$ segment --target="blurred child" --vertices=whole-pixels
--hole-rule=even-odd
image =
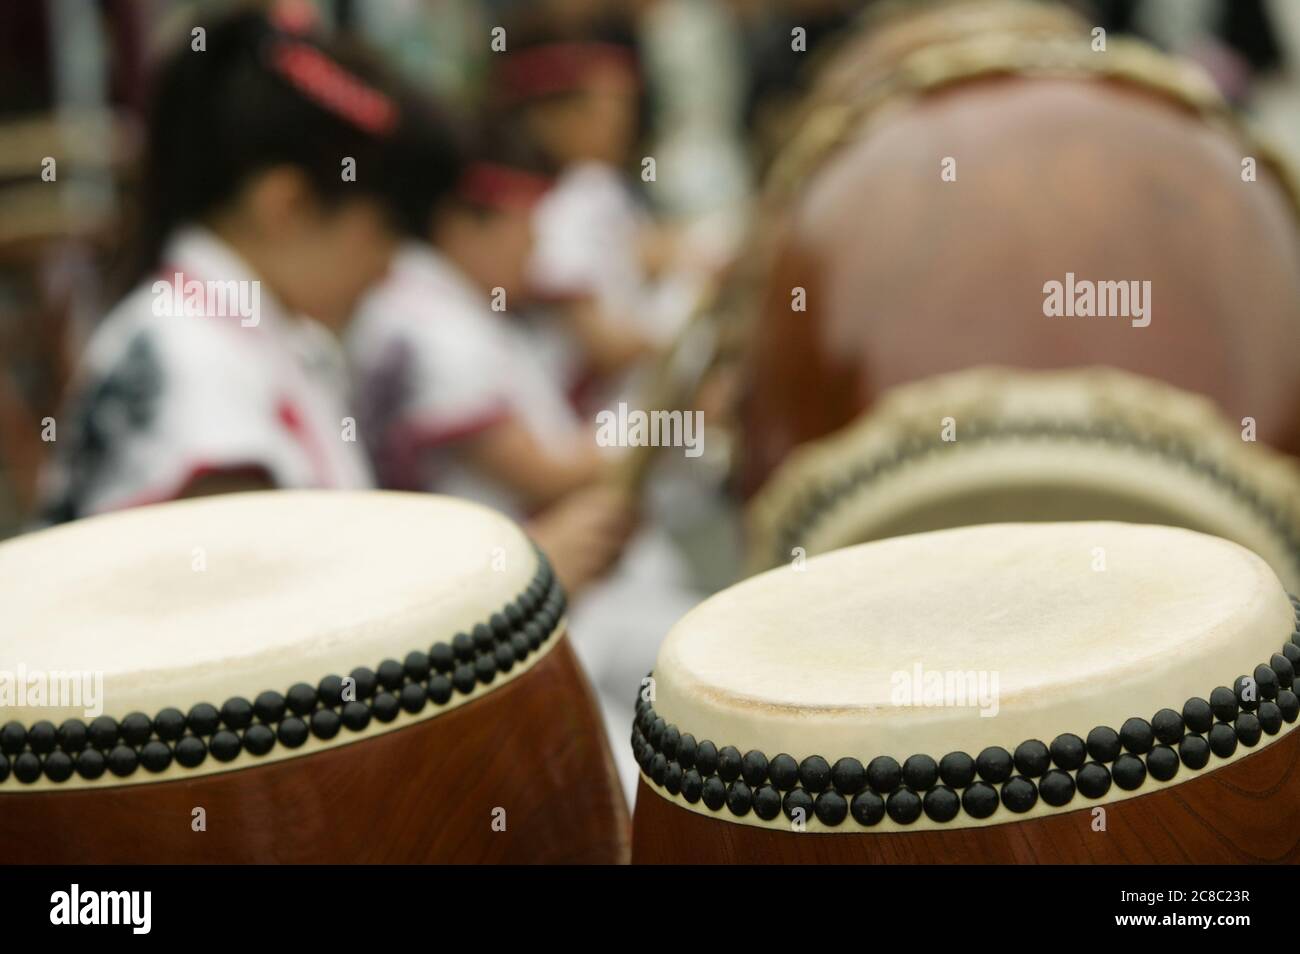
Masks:
[[[619,553],[631,524],[628,502],[600,484],[606,468],[590,434],[534,356],[517,317],[526,293],[534,208],[550,182],[520,164],[478,157],[466,163],[453,193],[445,199],[407,197],[412,239],[397,256],[389,279],[366,298],[346,340],[357,375],[362,421],[384,486],[448,493],[477,499],[520,518],[531,517],[529,531],[550,556],[567,588],[575,593],[605,570]]]
[[[79,364],[67,413],[57,420],[56,454],[43,480],[47,518],[57,521],[137,504],[228,490],[279,487],[364,488],[373,480],[345,406],[346,376],[334,332],[340,329],[364,291],[385,274],[399,232],[392,212],[415,177],[427,191],[451,182],[451,151],[439,152],[445,133],[367,62],[258,13],[244,12],[207,25],[204,50],[185,45],[160,69],[148,131],[140,284],[95,328]],[[415,150],[423,157],[419,169],[404,161]]]

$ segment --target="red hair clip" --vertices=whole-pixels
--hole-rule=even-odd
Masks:
[[[389,97],[367,85],[318,49],[306,43],[293,41],[278,41],[273,46],[270,61],[273,68],[306,97],[355,126],[375,135],[386,135],[397,125],[398,109]]]

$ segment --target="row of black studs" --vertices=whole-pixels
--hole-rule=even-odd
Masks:
[[[265,755],[278,743],[290,749],[301,747],[311,735],[327,741],[344,729],[359,733],[375,721],[391,723],[401,711],[417,715],[430,703],[439,707],[450,702],[454,693],[466,695],[522,662],[552,634],[566,607],[565,595],[546,557],[538,550],[538,570],[523,592],[485,622],[429,649],[409,653],[402,662],[386,659],[374,670],[361,666],[350,673],[353,691],[345,702],[345,679],[335,675],[326,676],[315,686],[298,682],[285,693],[266,690],[252,700],[233,696],[219,708],[205,702],[192,706],[186,714],[175,708],[164,709],[152,719],[137,711],[119,721],[103,715],[88,723],[70,718],[57,727],[45,720],[26,728],[15,720],[0,726],[0,783],[12,777],[29,785],[43,777],[53,782],[67,781],[74,773],[90,781],[108,774],[124,779],[141,767],[157,774],[174,763],[189,769],[201,765],[209,754],[219,762],[231,762],[243,751],[255,756]]]
[[[926,816],[937,823],[952,821],[962,810],[976,819],[990,818],[1000,804],[1016,814],[1029,811],[1040,798],[1053,808],[1069,804],[1077,792],[1091,799],[1102,798],[1113,784],[1127,791],[1140,787],[1148,774],[1157,781],[1170,781],[1183,765],[1193,771],[1205,768],[1212,754],[1224,760],[1235,754],[1238,744],[1250,747],[1300,717],[1300,700],[1294,691],[1296,663],[1300,661],[1300,600],[1293,596],[1297,627],[1282,652],[1254,670],[1255,693],[1245,692],[1249,679],[1239,676],[1232,689],[1217,687],[1207,699],[1189,698],[1180,712],[1163,708],[1149,721],[1137,717],[1126,720],[1119,731],[1097,726],[1084,738],[1068,733],[1057,736],[1049,746],[1038,740],[1024,741],[1012,753],[999,746],[987,747],[974,758],[964,752],[951,752],[938,761],[927,755],[913,755],[900,764],[890,756],[879,756],[866,763],[849,756],[832,763],[817,754],[798,761],[784,752],[770,759],[755,749],[742,755],[735,747],[699,741],[658,717],[649,701],[639,700],[632,735],[633,752],[644,773],[657,785],[693,804],[702,801],[712,812],[726,808],[740,818],[752,811],[761,819],[815,817],[830,828],[842,824],[849,815],[864,828],[878,824],[886,815],[902,826]]]
[[[1285,543],[1295,569],[1300,570],[1300,541],[1285,520],[1252,489],[1199,454],[1189,444],[1165,437],[1143,435],[1111,422],[1095,422],[1089,425],[1078,425],[1065,422],[1010,422],[976,421],[968,425],[960,442],[947,442],[915,435],[905,440],[890,454],[852,468],[846,479],[808,492],[778,536],[773,562],[781,563],[813,526],[826,517],[836,504],[863,485],[911,461],[936,452],[966,444],[1003,438],[1039,438],[1060,437],[1121,444],[1176,460],[1202,473],[1232,493],[1259,515]]]

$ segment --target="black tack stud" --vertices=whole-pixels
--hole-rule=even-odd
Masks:
[[[816,796],[814,803],[814,813],[820,822],[829,827],[837,827],[843,823],[848,814],[848,800],[840,793],[832,789],[827,789]]]
[[[837,792],[850,798],[866,786],[866,771],[860,760],[852,757],[845,757],[837,760],[831,768],[831,783]]]
[[[530,651],[529,643],[527,637],[521,632],[516,632],[511,637],[509,642],[517,661],[522,661],[526,659]]]
[[[938,782],[938,765],[932,757],[924,754],[917,754],[907,758],[902,765],[902,776],[904,784],[915,791],[923,792],[933,787]]]
[[[116,720],[108,716],[100,716],[92,721],[88,729],[88,734],[91,745],[98,749],[107,750],[112,748],[118,740],[118,728]],[[5,725],[5,732],[10,726]],[[192,718],[194,710],[190,710]],[[215,710],[212,715],[216,715]]]
[[[1290,642],[1283,645],[1282,656],[1288,660],[1292,665],[1294,669],[1300,666],[1300,645]]]
[[[174,754],[177,763],[186,768],[193,768],[199,766],[207,757],[207,747],[201,739],[193,735],[185,735],[176,742]],[[285,720],[285,722],[301,722],[295,718]]]
[[[1119,734],[1109,727],[1105,726],[1097,726],[1090,731],[1086,740],[1086,745],[1089,756],[1095,761],[1102,763],[1112,762],[1119,756],[1121,745]]]
[[[788,791],[796,787],[798,783],[798,764],[793,757],[785,753],[780,753],[770,761],[768,769],[769,777],[774,785],[781,791]]]
[[[1262,664],[1255,668],[1253,674],[1257,689],[1257,700],[1270,699],[1275,699],[1280,686],[1280,682],[1277,674],[1270,666]]]
[[[799,775],[802,787],[811,793],[817,793],[826,789],[830,782],[830,766],[826,759],[818,755],[813,755],[805,758],[799,765]]]
[[[863,826],[869,827],[878,824],[884,817],[886,812],[884,800],[875,792],[869,789],[864,789],[854,796],[850,803],[850,812],[857,823]]]
[[[17,755],[25,748],[27,735],[25,727],[17,721],[9,721],[0,728],[0,751],[7,755]],[[116,723],[107,717],[101,715],[100,719],[106,719],[112,724],[113,740],[116,740]]]
[[[769,821],[779,816],[781,812],[781,796],[778,790],[770,784],[763,784],[754,791],[753,804],[753,809],[756,815],[761,819]]]
[[[1213,712],[1209,702],[1198,697],[1188,698],[1183,707],[1182,714],[1187,731],[1203,734],[1208,731],[1213,723]]]
[[[307,715],[315,708],[317,700],[316,690],[311,686],[305,683],[298,683],[291,687],[286,695],[287,706],[292,713],[299,716]],[[204,734],[195,729],[191,724],[191,729],[200,734]]]
[[[502,611],[502,613],[493,613],[489,619],[489,627],[492,637],[497,641],[508,640],[511,630],[510,624]]]
[[[939,761],[939,776],[944,784],[956,790],[961,790],[973,783],[976,775],[975,760],[966,753],[961,751],[948,753]]]
[[[700,800],[703,788],[703,780],[699,772],[692,767],[683,774],[681,793],[683,798],[689,803],[694,804]]]
[[[1087,750],[1084,740],[1072,733],[1063,733],[1055,738],[1051,744],[1050,749],[1051,760],[1058,768],[1068,771],[1076,770],[1082,766],[1087,758]]]
[[[141,712],[132,712],[123,718],[119,726],[119,732],[122,739],[126,744],[136,747],[142,746],[152,735],[152,724],[148,716]]]
[[[1148,774],[1157,781],[1169,781],[1177,774],[1179,767],[1179,756],[1169,745],[1156,745],[1146,757],[1146,765]]]
[[[78,719],[67,719],[60,726],[57,733],[57,741],[60,748],[64,751],[70,753],[78,752],[85,748],[88,737],[88,732],[85,723]],[[163,710],[177,712],[183,727],[183,718],[177,710]]]
[[[866,767],[867,781],[872,789],[881,794],[888,794],[896,790],[902,783],[902,769],[897,760],[889,756],[877,756],[870,761]]]
[[[656,717],[651,723],[650,729],[648,733],[648,740],[655,749],[661,749],[662,737],[667,728],[666,722],[660,717]]]
[[[252,705],[248,700],[241,697],[233,697],[224,703],[221,709],[221,720],[225,727],[233,731],[240,731],[252,723],[253,711]]]
[[[497,668],[495,658],[491,653],[478,656],[475,661],[474,666],[475,673],[478,681],[486,685],[493,682],[497,674]]]
[[[241,748],[241,740],[234,732],[223,729],[215,732],[209,744],[210,754],[220,762],[229,762],[238,756]]]
[[[713,811],[721,809],[726,802],[727,788],[724,782],[715,775],[706,779],[703,784],[701,798],[706,807]]]
[[[491,651],[495,642],[491,629],[483,623],[475,624],[475,626],[471,632],[471,637],[477,652]]]
[[[70,779],[74,768],[72,757],[63,751],[54,751],[47,755],[43,761],[43,770],[46,778],[55,783],[60,783]],[[160,745],[164,743],[153,743]]]
[[[1179,713],[1169,708],[1163,708],[1154,715],[1151,721],[1151,726],[1157,740],[1166,745],[1173,745],[1178,743],[1183,736],[1185,729],[1183,718]]]
[[[285,699],[279,692],[268,690],[257,695],[253,703],[254,714],[260,722],[267,724],[275,724],[283,719],[287,708]]]
[[[979,819],[990,817],[997,809],[1000,802],[997,790],[991,785],[985,782],[977,781],[968,786],[962,794],[962,804],[965,811],[973,817]]]
[[[109,752],[106,760],[109,771],[116,776],[124,778],[132,774],[138,766],[138,756],[135,750],[129,746],[120,743]]]
[[[734,746],[724,746],[718,753],[718,775],[724,782],[731,783],[740,777],[743,765],[742,755]]]
[[[522,626],[524,620],[524,616],[521,604],[522,600],[509,603],[503,608],[503,614],[508,625],[508,631],[512,632]]]
[[[668,762],[665,772],[663,784],[665,789],[671,794],[679,794],[684,774],[681,764],[675,760]]]
[[[371,708],[359,701],[353,701],[344,704],[339,714],[339,718],[343,726],[354,732],[361,731],[369,726],[372,716]]]
[[[455,668],[455,655],[450,644],[445,642],[437,642],[431,647],[429,655],[431,664],[437,672],[447,674]]]
[[[317,687],[318,702],[323,706],[332,708],[337,707],[342,703],[343,684],[342,677],[335,675],[330,675],[321,679]]]
[[[1028,811],[1036,804],[1038,797],[1038,790],[1034,783],[1024,776],[1018,775],[1007,781],[1003,786],[1001,792],[1002,804],[1009,810],[1016,813],[1023,813]]]
[[[139,762],[148,771],[154,773],[162,772],[169,767],[172,761],[172,750],[167,744],[159,740],[154,740],[144,743],[139,752]]]
[[[913,823],[921,816],[923,807],[921,798],[914,792],[906,788],[901,788],[891,793],[886,802],[886,812],[893,821],[901,825],[908,825]]]
[[[498,669],[503,672],[509,672],[514,666],[516,661],[513,647],[507,641],[498,645],[492,653]]]
[[[1103,796],[1109,791],[1112,781],[1110,771],[1103,765],[1094,761],[1086,764],[1078,771],[1076,778],[1077,790],[1087,797],[1095,799]]]
[[[757,750],[750,750],[742,757],[741,776],[752,789],[756,789],[767,780],[768,760],[762,752]]]
[[[446,675],[439,673],[432,676],[429,680],[427,690],[430,700],[437,705],[444,705],[451,699],[453,688],[451,681]]]
[[[54,750],[57,740],[57,731],[53,723],[47,720],[42,720],[33,724],[28,731],[28,744],[32,752],[38,755],[46,755]]]
[[[1279,689],[1290,689],[1294,686],[1295,669],[1292,661],[1284,654],[1275,654],[1270,658],[1269,667],[1275,674]]]
[[[42,773],[42,766],[40,758],[30,751],[22,751],[13,761],[13,772],[16,779],[23,784],[31,784],[39,780]],[[134,763],[135,754],[133,750],[122,746],[131,754],[133,771]]]
[[[1186,734],[1179,744],[1179,755],[1181,762],[1190,769],[1197,770],[1204,768],[1210,758],[1210,747],[1204,736],[1199,734]]]
[[[392,722],[397,716],[400,710],[400,705],[396,696],[385,691],[377,694],[371,704],[371,710],[375,719],[382,723]]]
[[[242,741],[244,749],[251,754],[257,756],[264,755],[271,751],[275,743],[275,734],[269,726],[263,723],[255,723],[245,730]]]
[[[1217,722],[1211,729],[1208,735],[1209,745],[1213,754],[1220,758],[1229,758],[1235,753],[1238,743],[1237,736],[1232,724],[1225,722]]]
[[[805,823],[812,818],[814,805],[812,796],[800,787],[786,793],[782,801],[782,809],[787,818],[792,821],[799,821]]]
[[[660,752],[655,752],[651,757],[649,773],[653,781],[657,784],[662,785],[665,777],[667,766],[667,758]]]
[[[399,695],[399,703],[402,709],[409,714],[417,714],[423,710],[428,700],[425,687],[421,683],[412,682],[406,684],[402,689]],[[367,721],[369,717],[369,710],[361,703],[354,703],[367,712]]]
[[[689,733],[682,733],[679,738],[677,749],[677,758],[684,768],[690,769],[696,765],[697,744],[693,735]]]
[[[1277,703],[1283,719],[1288,724],[1294,723],[1300,714],[1300,697],[1292,690],[1284,689],[1279,692]]]
[[[696,758],[696,765],[700,772],[701,776],[706,778],[715,774],[718,767],[718,751],[715,744],[708,740],[698,743]]]
[[[368,667],[362,666],[353,669],[349,675],[353,682],[355,700],[364,701],[372,698],[378,687],[378,677],[376,672]]]
[[[1222,722],[1230,722],[1236,719],[1239,709],[1236,696],[1232,689],[1220,686],[1214,689],[1210,696],[1209,702],[1214,718]]]
[[[1275,701],[1266,700],[1261,703],[1256,715],[1263,732],[1271,736],[1276,734],[1280,731],[1283,721],[1280,708]]]
[[[981,751],[976,758],[976,768],[979,775],[984,781],[993,784],[1003,783],[1009,779],[1014,768],[1014,763],[1011,755],[1006,749],[999,746],[990,746]]]
[[[737,779],[727,787],[726,802],[728,808],[735,816],[743,816],[749,813],[752,808],[753,802],[752,790],[743,780]]]
[[[477,681],[473,666],[466,663],[456,666],[451,680],[454,688],[462,694],[469,694],[475,688]]]
[[[3,754],[0,754],[0,783],[1,783],[7,780],[11,771],[11,767],[9,757]]]
[[[388,691],[395,692],[399,690],[405,680],[405,671],[401,663],[394,659],[386,659],[381,662],[377,668],[376,673],[379,685]],[[326,704],[333,706],[339,703],[326,700]]]
[[[174,743],[184,735],[186,724],[185,716],[178,708],[168,707],[159,711],[153,721],[154,730],[161,740]],[[68,748],[65,743],[64,748]]]
[[[1134,755],[1126,753],[1117,758],[1112,768],[1112,773],[1115,784],[1122,789],[1130,791],[1139,787],[1145,779],[1147,772],[1146,767],[1142,760]]]
[[[312,713],[310,721],[310,727],[313,735],[323,740],[333,739],[340,730],[341,720],[339,714],[331,709],[319,709]]]
[[[1074,797],[1076,790],[1076,783],[1074,779],[1068,772],[1058,769],[1052,769],[1043,776],[1039,783],[1039,792],[1044,802],[1052,807],[1060,807],[1069,803]]]
[[[954,790],[944,785],[940,785],[927,791],[923,799],[923,810],[927,817],[936,822],[941,823],[951,821],[959,812],[961,805],[961,800]]]
[[[1155,733],[1150,723],[1138,717],[1132,717],[1125,721],[1120,730],[1120,741],[1128,752],[1138,755],[1144,754],[1150,751],[1155,741]]]
[[[1027,740],[1018,745],[1015,751],[1013,759],[1017,771],[1022,775],[1029,778],[1037,778],[1044,774],[1050,766],[1051,762],[1050,752],[1046,744],[1039,740]]]
[[[1239,742],[1248,748],[1256,745],[1261,738],[1262,728],[1258,716],[1252,712],[1242,712],[1234,723],[1234,730]]]
[[[107,759],[101,751],[91,748],[78,753],[75,763],[75,768],[79,776],[87,780],[94,780],[102,777],[107,767]],[[4,775],[0,774],[1,781]]]

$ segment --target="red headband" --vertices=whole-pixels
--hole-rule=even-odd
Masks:
[[[501,86],[507,97],[515,101],[524,101],[552,94],[568,92],[580,87],[593,70],[600,67],[621,69],[635,79],[636,71],[631,51],[624,47],[609,43],[583,43],[571,42],[542,45],[507,54],[500,71]]]
[[[366,84],[315,47],[307,43],[281,39],[273,45],[270,60],[271,66],[304,96],[358,128],[377,136],[387,135],[397,125],[398,108],[390,98]]]
[[[476,162],[469,165],[459,181],[456,192],[461,199],[472,204],[495,209],[530,208],[537,203],[551,186],[551,181],[543,176],[495,163],[485,162]]]

